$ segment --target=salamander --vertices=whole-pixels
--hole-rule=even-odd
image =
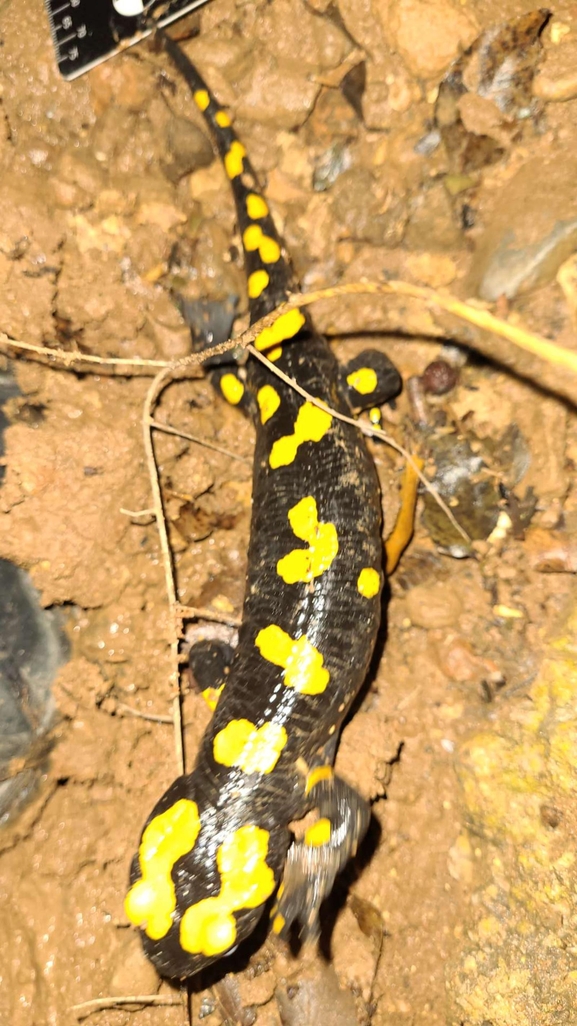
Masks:
[[[351,410],[375,406],[399,391],[398,374],[383,354],[360,354],[343,370],[305,312],[291,308],[258,334],[254,345],[268,357],[266,366],[252,356],[243,368],[219,364],[213,371],[222,394],[236,406],[248,402],[256,423],[252,513],[245,598],[238,644],[193,770],[175,780],[148,816],[132,866],[125,908],[129,920],[141,929],[145,951],[162,975],[185,979],[234,950],[268,911],[274,932],[285,937],[296,920],[310,936],[317,931],[318,911],[342,868],[355,852],[369,824],[370,807],[332,768],[341,725],[366,676],[380,623],[383,582],[380,491],[376,471],[360,431],[304,399],[270,371],[273,363],[332,410],[351,416]],[[188,83],[210,129],[233,192],[245,257],[251,324],[277,308],[295,288],[291,266],[245,149],[233,130],[230,118],[183,51],[168,36],[163,38],[167,52]],[[318,817],[297,841],[288,826],[315,809]]]

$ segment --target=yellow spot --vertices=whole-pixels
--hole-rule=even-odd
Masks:
[[[244,248],[249,252],[252,252],[257,250],[263,237],[262,228],[258,225],[251,225],[245,229],[242,239]]]
[[[282,355],[282,346],[277,346],[267,352],[267,359],[271,362],[275,362],[279,360]]]
[[[381,579],[378,571],[370,567],[366,567],[360,572],[357,583],[357,589],[362,596],[369,599],[378,594],[380,587]]]
[[[289,510],[288,519],[295,536],[310,544],[308,549],[295,549],[277,562],[277,572],[287,584],[293,584],[298,582],[307,583],[320,576],[329,568],[338,552],[339,546],[335,524],[319,522],[316,502],[312,495],[304,498],[296,505]]]
[[[134,925],[143,926],[150,939],[158,940],[169,931],[176,906],[176,896],[171,874],[173,866],[179,858],[193,849],[200,829],[200,821],[196,803],[187,799],[180,799],[168,809],[154,818],[144,831],[139,850],[139,861],[142,878],[134,883],[127,895],[124,906],[127,917]]]
[[[382,416],[381,411],[379,407],[374,407],[369,410],[369,419],[371,424],[377,427],[381,426],[382,420]]]
[[[254,299],[258,298],[266,288],[268,286],[270,279],[268,272],[262,269],[254,272],[248,277],[247,288],[249,298]]]
[[[202,691],[202,696],[206,703],[213,712],[216,709],[220,696],[224,687],[223,683],[219,688],[209,687]]]
[[[280,258],[281,253],[279,244],[272,238],[265,236],[260,225],[252,224],[247,227],[244,232],[242,237],[244,249],[248,252],[252,252],[258,250],[261,260],[265,263],[276,263]]]
[[[215,761],[228,767],[237,766],[246,773],[270,773],[276,765],[281,752],[287,741],[287,734],[284,726],[267,721],[259,729],[250,720],[239,719],[232,721],[214,736],[213,751]]]
[[[293,309],[278,317],[271,326],[264,329],[256,336],[255,342],[255,346],[259,351],[263,351],[295,336],[298,332],[305,322],[305,318],[301,311],[297,309]]]
[[[227,402],[233,405],[237,405],[241,400],[244,394],[245,388],[241,381],[232,373],[225,373],[220,380],[220,387],[223,395]]]
[[[310,772],[307,778],[305,788],[305,795],[308,795],[313,788],[319,783],[323,781],[328,781],[333,779],[333,769],[329,766],[325,765],[316,767]]]
[[[246,149],[238,140],[234,140],[231,144],[230,148],[224,157],[224,164],[227,175],[231,180],[243,173],[243,159],[246,155]]]
[[[219,127],[225,128],[231,126],[231,119],[227,112],[220,110],[215,114],[215,121]]]
[[[210,103],[210,97],[208,91],[203,89],[195,91],[194,96],[194,100],[196,103],[198,108],[203,112],[207,109]]]
[[[330,821],[326,818],[321,818],[305,831],[304,840],[305,845],[319,847],[329,842],[331,835],[331,826]]]
[[[374,369],[369,367],[365,367],[354,371],[347,376],[347,383],[359,393],[362,395],[368,395],[376,390],[378,380],[377,375]]]
[[[270,385],[265,385],[257,392],[257,402],[259,406],[261,418],[261,423],[264,424],[271,418],[279,407],[281,401],[278,392]]]
[[[273,892],[275,884],[273,871],[266,862],[270,833],[254,825],[247,825],[238,829],[219,847],[216,858],[218,870],[221,877],[221,889],[219,894],[202,900],[187,909],[182,918],[180,928],[180,943],[182,948],[190,953],[211,956],[223,953],[235,943],[237,930],[233,913],[242,909],[253,909],[264,903]]]
[[[292,435],[284,436],[273,443],[269,458],[270,467],[275,469],[281,466],[289,466],[295,459],[299,446],[307,441],[319,442],[330,429],[332,422],[331,415],[307,401],[299,408]]]
[[[279,244],[272,238],[264,235],[259,246],[259,253],[262,261],[267,264],[279,262],[281,253]]]
[[[310,643],[305,635],[297,639],[293,639],[277,625],[269,625],[258,633],[255,643],[264,659],[285,669],[284,682],[287,687],[294,688],[298,693],[312,695],[324,692],[330,679],[329,671],[324,667],[322,654]]]
[[[280,934],[284,928],[286,923],[285,919],[281,913],[277,913],[274,917],[272,924],[272,929],[275,934]]]
[[[252,220],[263,218],[269,214],[269,209],[267,204],[263,197],[255,193],[250,193],[246,199],[247,216]]]

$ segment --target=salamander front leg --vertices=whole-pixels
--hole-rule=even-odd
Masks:
[[[215,709],[225,684],[234,653],[232,646],[223,641],[214,639],[199,641],[191,647],[189,654],[189,666],[193,682],[200,692],[211,710]]]
[[[402,390],[402,379],[396,367],[384,353],[376,350],[365,350],[348,362],[341,370],[343,383],[347,391],[349,401],[354,413],[385,404],[398,396]]]
[[[301,938],[308,940],[315,939],[319,931],[319,912],[321,904],[330,893],[336,877],[344,868],[349,859],[355,855],[369,825],[370,807],[354,789],[329,771],[315,785],[311,797],[319,813],[317,821],[306,830],[303,839],[294,842],[289,849],[282,882],[277,893],[277,903],[272,912],[272,930],[278,935],[287,937],[291,924],[298,919],[301,926]]]

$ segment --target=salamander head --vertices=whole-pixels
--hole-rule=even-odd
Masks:
[[[281,876],[288,843],[288,832],[274,827],[269,817],[255,815],[254,791],[250,801],[239,792],[228,791],[228,800],[219,792],[218,805],[210,805],[205,798],[206,784],[202,785],[197,772],[175,781],[155,807],[144,828],[138,852],[132,862],[129,891],[124,905],[128,919],[141,928],[145,951],[161,975],[176,978],[188,978],[229,952],[253,932]]]

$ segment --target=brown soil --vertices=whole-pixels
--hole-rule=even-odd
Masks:
[[[538,554],[563,538],[555,569],[575,570],[577,424],[569,404],[494,365],[474,363],[462,369],[458,388],[431,403],[463,426],[493,468],[507,427],[517,424],[529,456],[512,482],[520,499],[531,485],[538,501],[531,529],[478,547],[476,559],[456,560],[438,553],[422,524],[391,583],[387,642],[377,671],[341,741],[337,770],[374,803],[375,829],[337,917],[330,947],[336,976],[304,954],[298,961],[269,946],[238,979],[238,1004],[255,1007],[258,1025],[371,1022],[375,1026],[550,1026],[572,1022],[577,969],[569,955],[540,969],[522,949],[529,934],[537,952],[576,916],[568,884],[516,919],[511,911],[519,865],[510,853],[531,848],[532,839],[497,827],[474,796],[506,787],[496,759],[487,780],[479,768],[486,747],[470,741],[510,728],[523,751],[522,719],[550,637],[575,591],[571,573],[541,573]],[[65,605],[72,653],[55,686],[59,715],[51,758],[32,805],[0,835],[0,1023],[17,1026],[76,1023],[74,1006],[101,996],[157,993],[176,1006],[106,1008],[88,1020],[112,1026],[162,1026],[189,1021],[179,993],[154,976],[122,911],[129,861],[149,809],[176,774],[172,726],[133,717],[124,708],[166,716],[171,704],[168,609],[157,532],[149,518],[126,515],[151,506],[140,419],[149,378],[74,373],[18,359],[13,365],[23,396],[11,401],[0,526],[0,554],[29,569],[46,605]],[[324,0],[246,4],[216,0],[197,16],[202,34],[187,46],[222,101],[230,106],[306,288],[384,274],[469,295],[478,275],[474,255],[500,243],[493,214],[510,179],[525,168],[523,198],[505,212],[523,240],[535,223],[526,168],[535,167],[542,207],[544,162],[556,167],[577,150],[577,99],[550,104],[514,138],[499,160],[482,170],[471,194],[476,224],[465,232],[443,180],[450,168],[443,146],[426,155],[414,147],[431,127],[437,88],[448,63],[484,28],[532,8],[520,0],[455,3],[450,0],[343,0],[337,20]],[[180,177],[173,165],[183,159],[171,128],[175,118],[195,117],[185,90],[163,59],[143,46],[66,85],[55,71],[46,23],[36,2],[1,5],[0,240],[0,328],[16,339],[101,355],[171,359],[187,353],[189,335],[162,282],[174,244],[189,239],[188,295],[222,299],[245,288],[230,197],[217,164]],[[191,378],[173,384],[163,396],[159,418],[245,457],[244,463],[174,437],[158,435],[157,451],[168,508],[181,602],[239,616],[242,601],[250,507],[252,427],[215,397],[204,378]],[[319,326],[349,338],[336,344],[341,356],[357,353],[362,329],[394,359],[405,378],[420,374],[441,348],[425,339],[431,320],[417,306],[405,309],[403,323],[415,339],[379,334],[385,317],[373,298],[319,307]],[[549,263],[535,288],[530,285],[497,311],[567,347],[575,346],[575,273],[558,282]],[[572,0],[561,0],[543,37],[548,80],[576,65],[577,19]],[[402,463],[391,450],[374,443],[388,534],[396,516]],[[191,764],[208,715],[200,696],[185,695],[186,761]],[[337,86],[361,59],[367,60],[364,125]],[[405,397],[386,415],[387,429],[410,447],[420,446]],[[336,159],[334,146],[348,153],[348,166],[326,191],[312,191],[314,171]],[[574,176],[555,177],[555,218],[575,217]],[[217,1026],[224,1018],[211,992],[193,998],[192,1022]],[[555,773],[538,791],[548,830],[559,829]],[[193,543],[182,510],[199,501],[209,535]],[[502,886],[508,914],[484,913],[489,888]],[[550,859],[574,858],[569,833]],[[511,874],[506,883],[490,882],[499,858]],[[490,944],[496,968],[476,980]],[[566,752],[569,778],[577,766],[574,747]],[[574,724],[568,704],[563,729]]]

